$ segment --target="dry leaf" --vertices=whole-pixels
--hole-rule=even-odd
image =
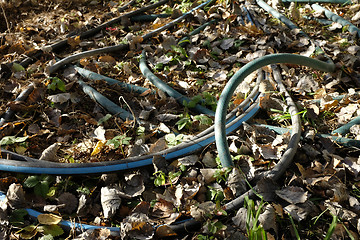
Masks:
[[[67,39],[68,44],[72,47],[70,48],[74,48],[79,45],[81,41],[80,36],[75,36],[77,37],[71,37]]]
[[[7,202],[9,206],[13,209],[16,209],[24,207],[26,201],[25,198],[25,193],[21,184],[12,183],[9,187],[6,196]]]
[[[49,225],[55,225],[59,223],[63,219],[61,218],[63,217],[52,214],[39,214],[37,218],[40,224]]]
[[[55,162],[58,161],[59,157],[57,156],[57,152],[59,148],[61,145],[61,143],[54,143],[45,149],[42,153],[39,159],[40,160],[51,161]]]
[[[118,186],[107,186],[101,188],[101,204],[103,209],[104,217],[105,218],[109,218],[115,215],[116,212],[120,206],[121,202],[121,200],[120,196],[121,192]]]
[[[306,192],[302,189],[304,188],[293,186],[290,186],[286,187],[281,190],[276,190],[275,193],[281,198],[287,201],[292,204],[303,203],[308,199],[309,195],[307,191]]]

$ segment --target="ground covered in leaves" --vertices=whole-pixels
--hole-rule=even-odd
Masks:
[[[202,2],[174,0],[146,12],[148,14],[169,14],[149,21],[126,18],[83,40],[75,35],[122,15],[158,1],[59,0],[23,1],[1,0],[0,29],[1,78],[0,111],[2,117],[10,107],[16,114],[0,127],[2,156],[6,160],[6,150],[43,161],[60,162],[65,164],[103,162],[156,153],[184,142],[212,125],[215,117],[191,110],[198,103],[215,112],[220,94],[226,83],[241,67],[257,58],[274,53],[293,53],[325,59],[329,56],[338,67],[334,73],[325,73],[308,68],[287,64],[279,65],[284,84],[297,104],[302,123],[302,137],[291,166],[277,182],[260,180],[258,198],[246,200],[241,209],[225,212],[222,206],[248,191],[260,173],[272,168],[286,149],[290,133],[278,134],[259,124],[273,125],[285,129],[291,127],[290,115],[282,92],[278,91],[271,75],[273,68],[267,67],[263,69],[270,77],[259,86],[263,95],[260,103],[261,109],[256,116],[230,135],[228,141],[235,164],[234,169],[222,169],[214,142],[190,155],[168,161],[156,155],[151,166],[112,173],[68,176],[31,175],[1,171],[0,176],[0,190],[7,196],[0,209],[0,235],[1,239],[209,239],[359,239],[360,227],[360,167],[359,146],[345,146],[320,134],[328,134],[359,115],[360,55],[359,36],[337,23],[326,22],[322,24],[315,19],[326,19],[323,13],[315,11],[307,4],[291,4],[274,1],[268,3],[299,26],[309,36],[304,36],[299,29],[291,30],[253,2],[218,0],[194,12],[185,20],[147,40],[143,40],[141,36],[168,23]],[[84,80],[70,65],[49,76],[48,69],[57,60],[75,53],[122,43],[129,44],[127,50],[82,58],[74,64],[82,68],[128,83],[147,88],[143,93],[129,92],[116,85],[109,85],[103,80]],[[139,70],[139,60],[143,49],[152,72],[170,86],[191,99],[185,106],[156,88]],[[126,120],[110,113],[85,93],[79,84],[79,79],[84,81],[109,99],[135,116],[139,121]],[[360,4],[354,2],[348,5],[326,4],[321,5],[360,27]],[[245,100],[254,86],[257,76],[255,72],[245,79],[233,96],[229,109],[233,109]],[[167,226],[176,223],[187,222],[191,217],[203,223],[192,231],[177,232]],[[77,223],[120,228],[112,232],[108,229],[66,228],[61,220]],[[354,125],[344,137],[360,141],[360,125]],[[35,86],[25,101],[13,101],[30,83]],[[48,50],[51,43],[67,38],[66,46],[56,51]],[[184,40],[194,28],[216,19],[199,33]],[[43,213],[37,217],[29,216],[28,207]],[[19,62],[32,56],[29,66],[24,68]]]

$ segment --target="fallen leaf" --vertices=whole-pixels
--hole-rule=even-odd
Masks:
[[[289,186],[277,191],[276,189],[275,193],[281,198],[287,201],[292,204],[303,203],[308,199],[309,195],[307,191],[306,192],[302,189],[304,188],[293,186]]]
[[[109,218],[115,215],[116,211],[119,209],[121,202],[121,198],[118,196],[122,193],[121,192],[120,188],[117,186],[107,186],[101,188],[101,204],[103,209],[104,217],[105,218]]]
[[[63,219],[61,218],[63,217],[52,214],[39,214],[37,218],[40,224],[49,225],[55,225],[59,223]]]
[[[51,161],[55,162],[58,161],[59,157],[57,156],[57,152],[59,148],[61,145],[61,143],[55,143],[51,145],[44,150],[43,151],[39,159],[40,160]]]

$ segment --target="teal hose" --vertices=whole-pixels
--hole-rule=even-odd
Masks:
[[[315,69],[327,72],[333,72],[335,69],[335,65],[330,63],[323,62],[315,59],[306,57],[299,55],[283,53],[284,54],[274,54],[265,56],[248,63],[235,73],[226,85],[224,89],[221,94],[218,104],[215,116],[215,139],[218,152],[223,167],[230,167],[234,166],[229,150],[227,143],[226,137],[225,120],[228,105],[235,90],[240,83],[250,74],[256,70],[269,64],[284,63],[294,64],[307,66]]]
[[[128,119],[133,120],[133,116],[128,112],[120,107],[104,96],[102,95],[94,89],[81,80],[77,80],[78,83],[84,92],[85,93],[93,100],[100,103],[105,108],[110,112],[115,115],[118,115],[121,119],[125,120]]]
[[[191,32],[190,32],[189,36],[187,36],[181,39],[180,40],[178,44],[181,46],[183,46],[187,43],[186,42],[190,40],[190,36],[192,36],[198,34],[208,26],[212,24],[217,22],[217,20],[215,19],[213,20],[212,20],[200,26]]]
[[[184,102],[189,103],[191,100],[169,86],[155,75],[151,71],[148,67],[146,61],[146,53],[147,52],[143,51],[140,60],[139,67],[143,75],[153,84],[159,89],[166,93],[171,97],[175,98],[180,104],[183,104]],[[208,115],[213,116],[215,115],[213,111],[208,109],[205,107],[198,104],[193,108],[197,111]]]
[[[333,136],[329,134],[322,134],[318,133],[315,135],[324,138],[330,138],[337,143],[341,144],[342,146],[349,147],[353,147],[360,148],[360,140],[350,139],[349,138]],[[273,131],[278,134],[283,135],[281,134],[291,133],[292,131],[291,129],[280,127],[262,124],[258,124],[255,126],[263,127],[267,128]]]
[[[256,0],[256,3],[266,11],[279,20],[292,30],[295,29],[301,29],[297,26],[282,14],[278,12],[273,8],[267,4],[267,3],[262,0]],[[309,38],[309,37],[306,33],[301,30],[300,30],[299,34],[305,37]]]
[[[283,3],[293,2],[302,3],[325,3],[342,4],[350,4],[353,2],[350,0],[282,0]]]
[[[351,34],[352,33],[356,32],[359,38],[360,36],[360,29],[358,28],[350,22],[346,20],[334,13],[324,8],[317,4],[312,4],[311,6],[314,10],[319,11],[324,11],[326,17],[334,22],[336,22],[342,25],[343,27],[348,26],[348,30]]]
[[[343,135],[347,134],[350,130],[350,129],[353,125],[360,124],[360,116],[359,116],[355,118],[346,124],[337,129],[333,131],[332,130],[332,134],[338,134]]]
[[[83,77],[92,80],[101,80],[105,81],[110,85],[116,84],[123,88],[129,92],[133,92],[136,93],[141,94],[150,89],[142,87],[136,85],[130,84],[123,82],[117,80],[112,78],[101,75],[86,69],[75,66],[74,65],[75,70]],[[151,93],[153,94],[156,92],[152,91]]]

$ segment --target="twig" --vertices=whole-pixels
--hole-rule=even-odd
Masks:
[[[134,122],[133,126],[135,129],[136,118],[134,113],[132,109],[126,101],[123,96],[121,96],[119,97],[119,101],[122,100],[123,100],[125,104],[126,104],[130,111],[133,116]]]
[[[10,26],[8,20],[6,16],[5,9],[4,11],[3,5],[4,4],[0,3],[1,8],[4,16],[7,27],[7,30],[10,34]]]

